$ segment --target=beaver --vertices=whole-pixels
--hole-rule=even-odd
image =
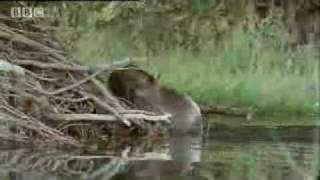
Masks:
[[[152,109],[161,112],[169,112],[172,116],[172,133],[176,135],[195,134],[202,133],[202,117],[199,106],[188,96],[184,94],[181,94],[174,90],[169,88],[160,86],[159,79],[151,75],[145,71],[141,69],[135,68],[131,68],[113,71],[110,75],[108,83],[110,89],[112,93],[116,96],[132,103],[140,109],[151,110],[146,107],[152,107]]]

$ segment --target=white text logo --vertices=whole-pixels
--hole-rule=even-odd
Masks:
[[[12,7],[11,10],[11,17],[14,18],[25,18],[40,17],[44,17],[44,9],[41,7]]]

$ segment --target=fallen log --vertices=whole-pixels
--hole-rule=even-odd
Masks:
[[[225,106],[214,106],[200,105],[201,112],[204,114],[220,114],[232,116],[237,116],[244,117],[247,119],[251,119],[255,112],[253,108],[244,108]]]

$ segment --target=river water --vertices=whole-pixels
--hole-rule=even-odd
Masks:
[[[307,126],[292,125],[288,126],[264,126],[260,125],[242,126],[232,126],[224,124],[210,123],[210,128],[205,137],[192,137],[174,138],[163,140],[152,140],[129,141],[124,144],[106,145],[84,150],[78,150],[65,152],[54,150],[12,149],[3,146],[0,151],[0,180],[8,180],[95,180],[143,180],[185,180],[189,179],[196,180],[308,180],[319,179],[319,141],[318,134],[319,128],[311,125]]]

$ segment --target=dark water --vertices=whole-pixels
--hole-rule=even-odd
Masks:
[[[0,180],[76,180],[80,179],[89,180],[139,180],[178,180],[182,179],[203,180],[308,180],[317,179],[319,172],[319,149],[318,128],[311,126],[301,127],[297,126],[285,127],[234,127],[218,125],[213,125],[206,138],[200,137],[193,137],[175,138],[157,142],[146,140],[136,143],[131,143],[114,146],[99,147],[97,151],[80,151],[60,152],[52,150],[38,151],[33,151],[29,149],[0,149]]]

